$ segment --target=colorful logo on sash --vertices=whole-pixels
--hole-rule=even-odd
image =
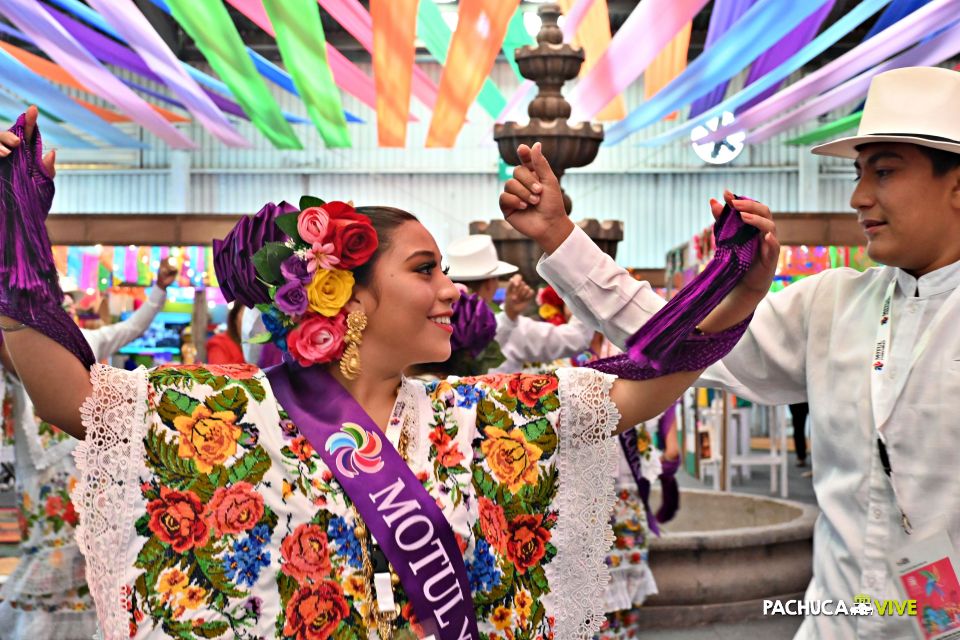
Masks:
[[[380,456],[382,448],[382,442],[378,433],[368,432],[355,423],[348,422],[343,424],[341,430],[328,439],[325,445],[327,452],[335,456],[337,469],[345,476],[349,478],[354,478],[360,473],[370,474],[379,472],[385,466]]]
[[[878,361],[874,362],[873,367],[875,371],[880,371],[884,368],[884,363],[881,361]]]

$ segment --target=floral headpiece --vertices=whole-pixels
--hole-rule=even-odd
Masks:
[[[275,225],[285,237],[270,239],[281,240],[252,245],[249,250],[256,250],[252,260],[259,283],[265,286],[266,301],[262,295],[252,301],[260,312],[267,331],[250,339],[255,343],[273,342],[281,351],[287,352],[303,366],[334,361],[342,356],[347,325],[344,307],[352,295],[354,284],[353,270],[369,261],[378,246],[378,237],[368,217],[356,212],[351,203],[327,202],[306,195],[300,201],[300,211],[278,212],[271,216]]]
[[[565,305],[562,299],[551,286],[546,286],[538,291],[536,298],[537,303],[539,306],[538,313],[541,318],[555,325],[561,325],[566,323],[566,319],[563,312]]]

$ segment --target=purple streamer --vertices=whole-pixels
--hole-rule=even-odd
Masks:
[[[809,43],[816,35],[835,4],[835,0],[831,0],[824,4],[793,30],[755,60],[744,85],[748,86],[782,64]],[[744,111],[771,96],[778,91],[784,81],[780,81],[741,106],[739,110]]]
[[[708,31],[703,51],[705,52],[735,24],[745,12],[750,9],[757,0],[716,0],[711,13]],[[728,81],[717,85],[692,103],[689,118],[693,118],[719,103],[723,99],[728,85]]]

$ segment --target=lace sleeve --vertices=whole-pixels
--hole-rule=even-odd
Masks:
[[[71,495],[81,517],[76,532],[78,544],[86,559],[87,581],[94,599],[103,636],[110,640],[129,637],[129,628],[126,618],[122,580],[127,556],[135,531],[133,520],[138,493],[137,477],[143,467],[147,401],[147,377],[143,367],[131,372],[96,364],[91,371],[92,393],[81,406],[81,418],[86,431],[85,440],[76,447],[74,454],[78,469],[78,482]]]
[[[556,638],[591,638],[598,632],[604,620],[605,593],[610,577],[605,560],[614,539],[609,523],[615,501],[614,480],[617,469],[617,441],[612,435],[621,416],[609,395],[615,376],[581,368],[557,370],[561,405],[558,452],[559,477],[557,539],[557,576],[549,581],[557,587],[558,604],[556,626]]]

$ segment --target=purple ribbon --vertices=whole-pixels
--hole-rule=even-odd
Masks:
[[[318,367],[302,368],[287,364],[268,369],[266,374],[278,400],[342,486],[399,577],[425,635],[433,635],[441,640],[480,639],[465,563],[453,532],[442,511],[397,451],[388,443],[382,447],[382,432],[364,410],[328,372]]]

